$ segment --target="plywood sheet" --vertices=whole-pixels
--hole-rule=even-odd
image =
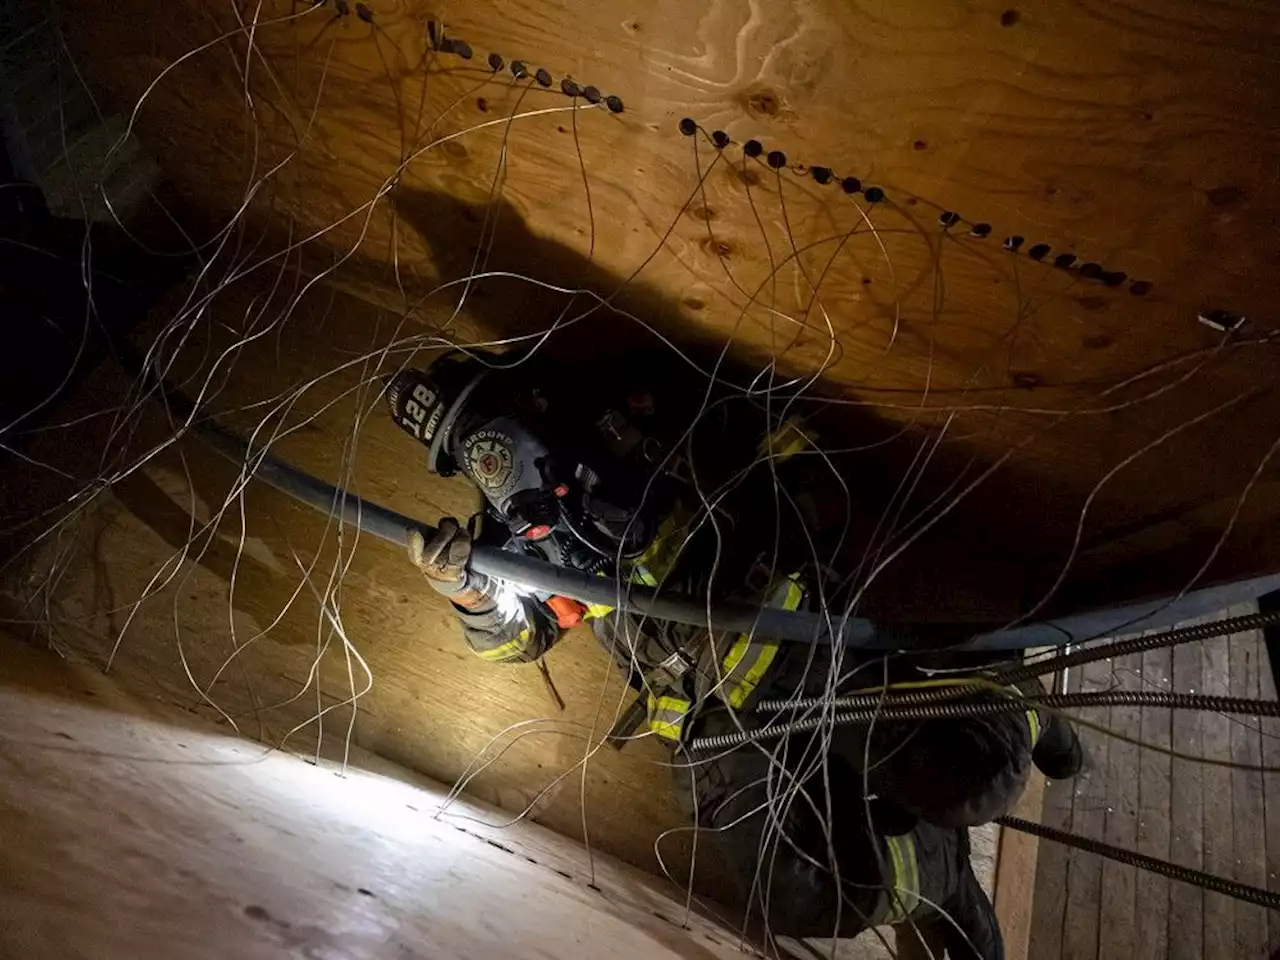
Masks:
[[[0,800],[6,824],[0,938],[7,955],[129,957],[156,953],[181,958],[311,956],[415,957],[651,956],[697,958],[742,956],[732,933],[685,910],[654,890],[650,880],[598,853],[590,871],[583,868],[576,845],[528,823],[494,840],[467,821],[493,812],[466,802],[442,818],[436,816],[444,789],[384,762],[379,773],[323,767],[215,732],[206,723],[170,722],[135,706],[117,713],[128,697],[90,680],[101,696],[90,698],[68,687],[38,692],[15,680],[14,660],[28,657],[6,636],[6,671],[1,679],[5,778]],[[45,687],[82,683],[48,652],[37,669]]]
[[[79,6],[66,27],[77,61],[114,107],[127,113],[169,177],[221,224],[244,208],[254,263],[287,250],[373,299],[445,324],[465,288],[459,335],[506,336],[540,330],[597,302],[582,294],[572,302],[511,276],[432,291],[478,269],[501,270],[571,289],[585,285],[663,333],[710,342],[825,382],[825,390],[919,428],[947,425],[951,447],[980,466],[1002,460],[1012,493],[988,483],[972,496],[987,504],[991,530],[1037,544],[1047,585],[1071,556],[1081,510],[1088,504],[1071,570],[1095,573],[1086,596],[1181,586],[1214,553],[1213,576],[1274,565],[1272,436],[1271,345],[1257,342],[1279,293],[1271,237],[1277,207],[1276,22],[1266,3],[1008,6],[915,0],[909,4],[645,2],[617,5],[381,2],[310,6],[280,1],[222,7],[153,1],[124,7],[99,1]],[[1195,318],[1215,309],[1252,320],[1230,344]],[[816,167],[884,189],[881,203],[812,178]],[[635,324],[634,320],[602,310],[572,328],[571,339]],[[561,92],[563,79],[622,98],[622,114]],[[1260,486],[1241,506],[1234,535],[1213,551],[1256,469]],[[431,40],[429,19],[474,54],[469,60]],[[744,158],[743,144],[758,137],[765,155]],[[703,125],[692,138],[677,129],[684,116]],[[731,140],[721,153],[709,136],[719,129]],[[1016,255],[1001,246],[1011,236],[1026,238]],[[522,80],[507,69],[515,59],[529,66]]]

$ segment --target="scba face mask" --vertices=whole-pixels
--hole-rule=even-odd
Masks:
[[[429,470],[445,477],[461,473],[476,485],[511,532],[556,562],[588,569],[599,567],[601,559],[628,558],[643,552],[657,527],[635,494],[636,484],[622,479],[632,469],[609,453],[607,441],[629,427],[616,411],[604,411],[599,417],[583,416],[585,406],[577,396],[552,397],[544,388],[534,365],[500,368],[493,355],[468,356],[460,353],[444,357],[426,371],[403,371],[387,388],[393,420],[427,447]]]

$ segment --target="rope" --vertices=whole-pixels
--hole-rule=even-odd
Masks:
[[[1233,898],[1276,910],[1280,908],[1280,893],[1270,891],[1145,855],[1041,824],[1006,815],[996,818],[996,822],[1003,826],[1101,856],[1114,861],[1133,866],[1176,880],[1198,886]]]
[[[828,724],[834,726],[912,720],[922,720],[995,715],[1020,712],[1039,705],[1053,710],[1097,706],[1133,706],[1193,710],[1280,718],[1280,702],[1253,699],[1152,691],[1103,691],[1090,693],[1048,694],[1026,699],[1011,697],[1005,699],[970,702],[931,702],[954,696],[953,689],[949,690],[925,691],[885,696],[872,695],[872,705],[838,714],[811,717],[753,730],[744,730],[712,737],[694,738],[691,743],[692,750],[719,750],[749,742],[778,738],[792,733],[816,730]]]

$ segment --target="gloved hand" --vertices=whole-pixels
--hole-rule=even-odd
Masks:
[[[420,569],[430,584],[439,593],[454,598],[470,586],[468,564],[470,558],[472,541],[469,532],[452,517],[441,518],[435,533],[428,539],[418,530],[411,530],[409,536],[409,552],[411,561]]]

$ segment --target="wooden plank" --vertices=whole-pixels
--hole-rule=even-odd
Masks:
[[[1208,872],[1230,877],[1235,873],[1234,831],[1231,815],[1233,808],[1232,772],[1224,767],[1206,765],[1204,769],[1204,869]],[[1235,957],[1235,902],[1216,893],[1206,893],[1204,907],[1204,953],[1206,960]],[[1203,643],[1204,694],[1226,696],[1230,693],[1230,648],[1228,638],[1216,638]],[[1206,713],[1201,717],[1204,757],[1217,760],[1231,760],[1231,719],[1222,714]]]
[[[1066,917],[1069,874],[1070,849],[1052,842],[1039,845],[1035,878],[1034,906],[1028,944],[1028,957],[1058,960],[1062,955]],[[1072,829],[1073,805],[1078,785],[1078,780],[1049,782],[1045,787],[1042,817],[1047,825],[1066,830]],[[1069,671],[1066,681],[1066,692],[1076,692],[1080,690],[1082,669]],[[1076,728],[1083,738],[1084,730]]]
[[[1124,849],[1135,849],[1137,845],[1140,761],[1138,746],[1119,738],[1137,739],[1141,731],[1141,710],[1130,707],[1113,707],[1109,709],[1108,727],[1116,736],[1110,739],[1107,750],[1106,785],[1107,804],[1104,821],[1105,842]],[[1136,868],[1105,859],[1102,866],[1099,957],[1103,960],[1131,960],[1136,950]],[[1141,686],[1141,654],[1134,654],[1114,659],[1112,664],[1115,686],[1127,691]]]
[[[1170,857],[1174,862],[1197,869],[1203,869],[1204,791],[1205,766],[1195,761],[1175,758],[1171,762],[1170,785]],[[1168,953],[1170,960],[1201,960],[1204,956],[1204,892],[1197,886],[1174,882],[1170,887],[1168,938]],[[1204,691],[1202,645],[1194,643],[1181,645],[1172,649],[1172,680],[1174,689],[1187,693]],[[1173,711],[1171,721],[1172,748],[1190,757],[1199,757],[1203,752],[1202,715],[1191,711]]]
[[[1035,896],[1038,880],[1038,860],[1041,849],[1057,844],[1040,844],[1035,836],[1000,827],[999,831],[998,852],[995,868],[994,889],[994,905],[998,922],[1004,937],[1006,957],[1010,960],[1025,960],[1031,956],[1031,939],[1036,907]],[[1033,768],[1027,787],[1010,812],[1015,816],[1034,822],[1043,822],[1047,779]]]
[[[1102,885],[1102,861],[1097,856],[1074,849],[1069,853],[1066,909],[1063,933],[1062,960],[1095,960],[1099,952]],[[1092,761],[1091,768],[1076,779],[1072,813],[1072,831],[1088,837],[1105,839],[1107,796],[1106,780],[1110,739],[1097,730],[1081,726],[1079,731]],[[1108,689],[1113,681],[1112,665],[1107,659],[1085,665],[1081,671],[1081,690],[1085,692]],[[1109,717],[1108,707],[1094,707],[1078,711],[1079,718],[1104,729]]]
[[[1252,885],[1266,886],[1265,820],[1262,775],[1244,770],[1232,770],[1232,818],[1235,829],[1235,879]],[[1231,696],[1257,698],[1260,690],[1261,650],[1259,631],[1231,635],[1229,639]],[[1267,909],[1237,901],[1234,905],[1235,921],[1235,957],[1263,957],[1267,946]],[[1230,733],[1231,758],[1233,762],[1256,766],[1261,763],[1261,743],[1257,718],[1233,717]],[[1226,611],[1227,615],[1236,616],[1257,609],[1251,606]]]
[[[1139,852],[1163,859],[1170,858],[1171,817],[1171,759],[1156,748],[1170,748],[1172,710],[1143,707],[1141,711],[1140,736],[1145,746],[1140,750],[1139,773],[1139,814],[1137,844]],[[1136,900],[1135,905],[1137,932],[1135,955],[1140,960],[1164,960],[1169,954],[1170,880],[1139,869],[1136,879]],[[1142,689],[1168,692],[1173,687],[1172,652],[1166,648],[1143,653],[1141,671]]]
[[[1280,773],[1267,773],[1263,775],[1264,827],[1262,833],[1265,846],[1266,886],[1269,890],[1280,890]],[[1280,768],[1280,718],[1263,718],[1260,725],[1262,762],[1265,766]],[[1259,694],[1262,699],[1277,700],[1274,664],[1267,663],[1259,672]],[[1280,919],[1269,913],[1267,917],[1268,931],[1268,949],[1272,953],[1280,949]],[[1266,644],[1260,646],[1265,657],[1271,657]]]

